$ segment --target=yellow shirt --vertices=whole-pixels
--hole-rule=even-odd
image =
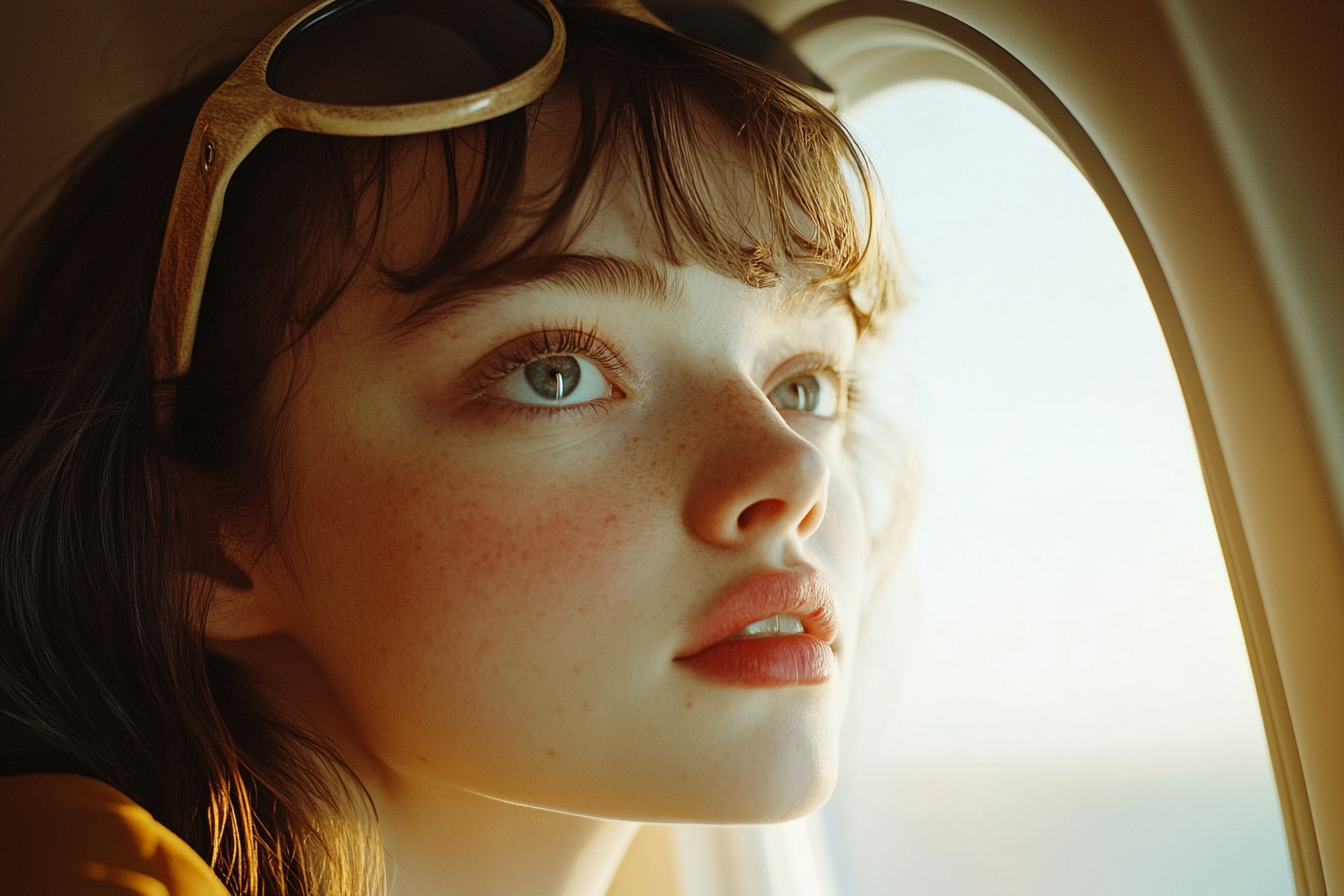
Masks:
[[[110,786],[87,777],[65,774],[37,774],[0,777],[0,896],[228,896],[228,892],[201,857],[136,803]]]

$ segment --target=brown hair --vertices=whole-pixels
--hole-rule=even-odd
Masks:
[[[441,241],[416,265],[382,271],[390,286],[418,300],[408,324],[474,292],[545,274],[563,248],[582,189],[610,163],[624,165],[641,185],[668,263],[699,263],[753,285],[767,285],[796,263],[849,298],[861,330],[881,321],[895,306],[891,259],[866,162],[836,119],[792,84],[746,62],[630,18],[573,5],[565,9],[569,46],[562,78],[545,103],[564,97],[577,108],[572,153],[560,179],[540,195],[524,196],[524,166],[535,106],[462,131],[380,140],[275,132],[244,162],[231,184],[205,290],[192,368],[177,384],[174,430],[164,435],[156,424],[147,335],[148,305],[176,171],[198,108],[228,71],[219,67],[134,113],[87,150],[57,200],[16,242],[0,279],[6,324],[0,347],[0,773],[67,770],[103,780],[132,797],[201,853],[233,892],[251,894],[375,891],[383,886],[377,850],[351,820],[367,807],[357,785],[316,737],[269,711],[242,668],[204,649],[201,577],[243,575],[221,564],[214,539],[219,508],[252,510],[269,526],[284,509],[269,504],[265,477],[278,461],[272,421],[258,418],[259,396],[272,363],[329,309],[374,248],[396,153],[431,144],[449,171]],[[723,213],[723,160],[706,155],[705,146],[723,146],[746,202],[740,214]]]

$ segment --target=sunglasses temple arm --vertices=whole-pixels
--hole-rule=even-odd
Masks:
[[[154,380],[164,384],[185,374],[190,364],[198,314],[208,266],[220,222],[228,181],[240,163],[273,127],[269,121],[249,121],[245,115],[231,114],[226,103],[216,102],[217,95],[208,99],[195,123],[178,178],[163,243],[150,313],[149,334]]]

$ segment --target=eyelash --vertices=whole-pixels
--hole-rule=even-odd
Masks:
[[[837,375],[841,376],[841,381],[845,398],[843,408],[842,417],[848,418],[861,408],[867,400],[864,387],[865,384],[860,382],[857,376],[852,372],[842,371]]]
[[[474,398],[482,397],[489,388],[534,361],[552,355],[577,355],[589,359],[605,372],[618,376],[628,366],[618,351],[612,348],[594,328],[577,326],[570,328],[544,328],[514,340],[492,355],[482,364],[479,374],[480,381],[471,391]],[[518,411],[551,413],[591,409],[592,403],[561,407],[519,406]]]
[[[835,379],[840,399],[838,412],[833,419],[842,420],[848,419],[859,405],[861,398],[860,384],[853,368],[837,355],[829,353],[808,355],[806,364],[777,381],[782,382],[799,377],[817,374],[831,374]]]
[[[607,373],[618,375],[628,367],[619,351],[611,347],[595,328],[576,326],[568,328],[545,328],[516,339],[484,361],[480,370],[479,382],[471,391],[473,398],[480,398],[494,385],[535,360],[552,355],[580,355],[594,362]],[[829,354],[812,357],[807,365],[784,379],[827,372],[836,378],[841,396],[840,410],[835,419],[847,419],[860,404],[860,387],[854,374],[839,357]],[[517,405],[510,404],[513,412],[530,416],[568,412],[590,412],[598,408],[592,403],[560,407]]]

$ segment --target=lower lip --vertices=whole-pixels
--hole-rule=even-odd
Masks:
[[[783,636],[728,640],[717,643],[691,656],[680,658],[676,662],[702,677],[719,683],[742,687],[766,688],[822,684],[835,674],[836,658],[830,646],[809,633]]]

